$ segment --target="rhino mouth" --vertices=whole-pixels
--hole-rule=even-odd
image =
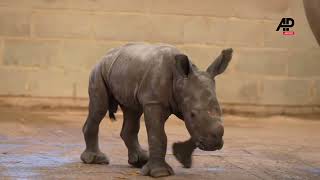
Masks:
[[[202,141],[198,141],[195,143],[198,148],[205,151],[210,151],[221,150],[223,146],[224,142],[223,144],[223,140],[219,141],[221,142],[215,143],[206,143]]]

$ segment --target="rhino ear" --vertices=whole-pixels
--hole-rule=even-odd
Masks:
[[[179,54],[175,55],[175,57],[176,67],[179,73],[186,77],[191,73],[190,61],[189,60],[187,56],[183,54]]]
[[[218,75],[224,72],[226,69],[229,63],[232,58],[233,49],[231,48],[227,49],[222,50],[221,54],[217,57],[213,63],[208,67],[206,71],[213,77],[211,78],[213,78]]]

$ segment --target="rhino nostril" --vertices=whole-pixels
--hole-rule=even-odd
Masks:
[[[196,142],[196,146],[200,148],[201,150],[201,148],[204,149],[205,148],[205,144],[203,139],[199,138],[200,139]]]
[[[205,138],[203,137],[199,137],[199,142],[203,143],[205,140]]]
[[[224,134],[224,127],[221,125],[217,127],[217,133],[218,137],[220,137],[221,138]]]

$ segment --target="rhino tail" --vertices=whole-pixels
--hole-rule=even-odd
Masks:
[[[116,121],[116,118],[114,114],[115,113],[109,112],[109,117],[111,120],[112,121]]]
[[[111,120],[112,121],[116,121],[115,113],[116,113],[118,108],[118,104],[114,99],[113,97],[110,97],[109,104],[109,117]]]
[[[103,75],[101,71],[101,75],[103,83],[107,91],[108,97],[108,107],[109,117],[111,121],[116,121],[115,113],[117,112],[118,106],[118,102],[114,99],[113,95],[108,92],[109,87],[108,86],[107,82],[104,75]]]

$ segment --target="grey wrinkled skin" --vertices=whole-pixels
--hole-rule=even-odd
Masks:
[[[89,96],[90,100],[88,117],[83,127],[83,131],[86,144],[86,148],[80,157],[84,163],[109,164],[108,157],[99,150],[98,139],[99,124],[109,110],[109,117],[113,118],[118,106],[122,108],[124,115],[124,119],[121,132],[121,136],[128,150],[128,163],[135,167],[142,167],[141,174],[156,177],[168,176],[174,174],[173,170],[165,161],[167,145],[167,138],[164,129],[165,122],[172,113],[185,122],[186,127],[191,136],[188,141],[174,143],[173,150],[175,157],[187,168],[191,167],[192,162],[191,155],[195,148],[210,151],[221,149],[223,145],[223,138],[224,129],[222,123],[221,112],[215,91],[215,76],[224,72],[232,57],[232,49],[223,50],[213,63],[208,67],[207,71],[201,71],[190,61],[188,57],[172,46],[164,44],[153,45],[140,43],[132,43],[110,50],[100,63],[95,66],[90,75],[89,88]],[[137,137],[140,126],[140,117],[144,113],[149,145],[149,153],[141,148]]]

